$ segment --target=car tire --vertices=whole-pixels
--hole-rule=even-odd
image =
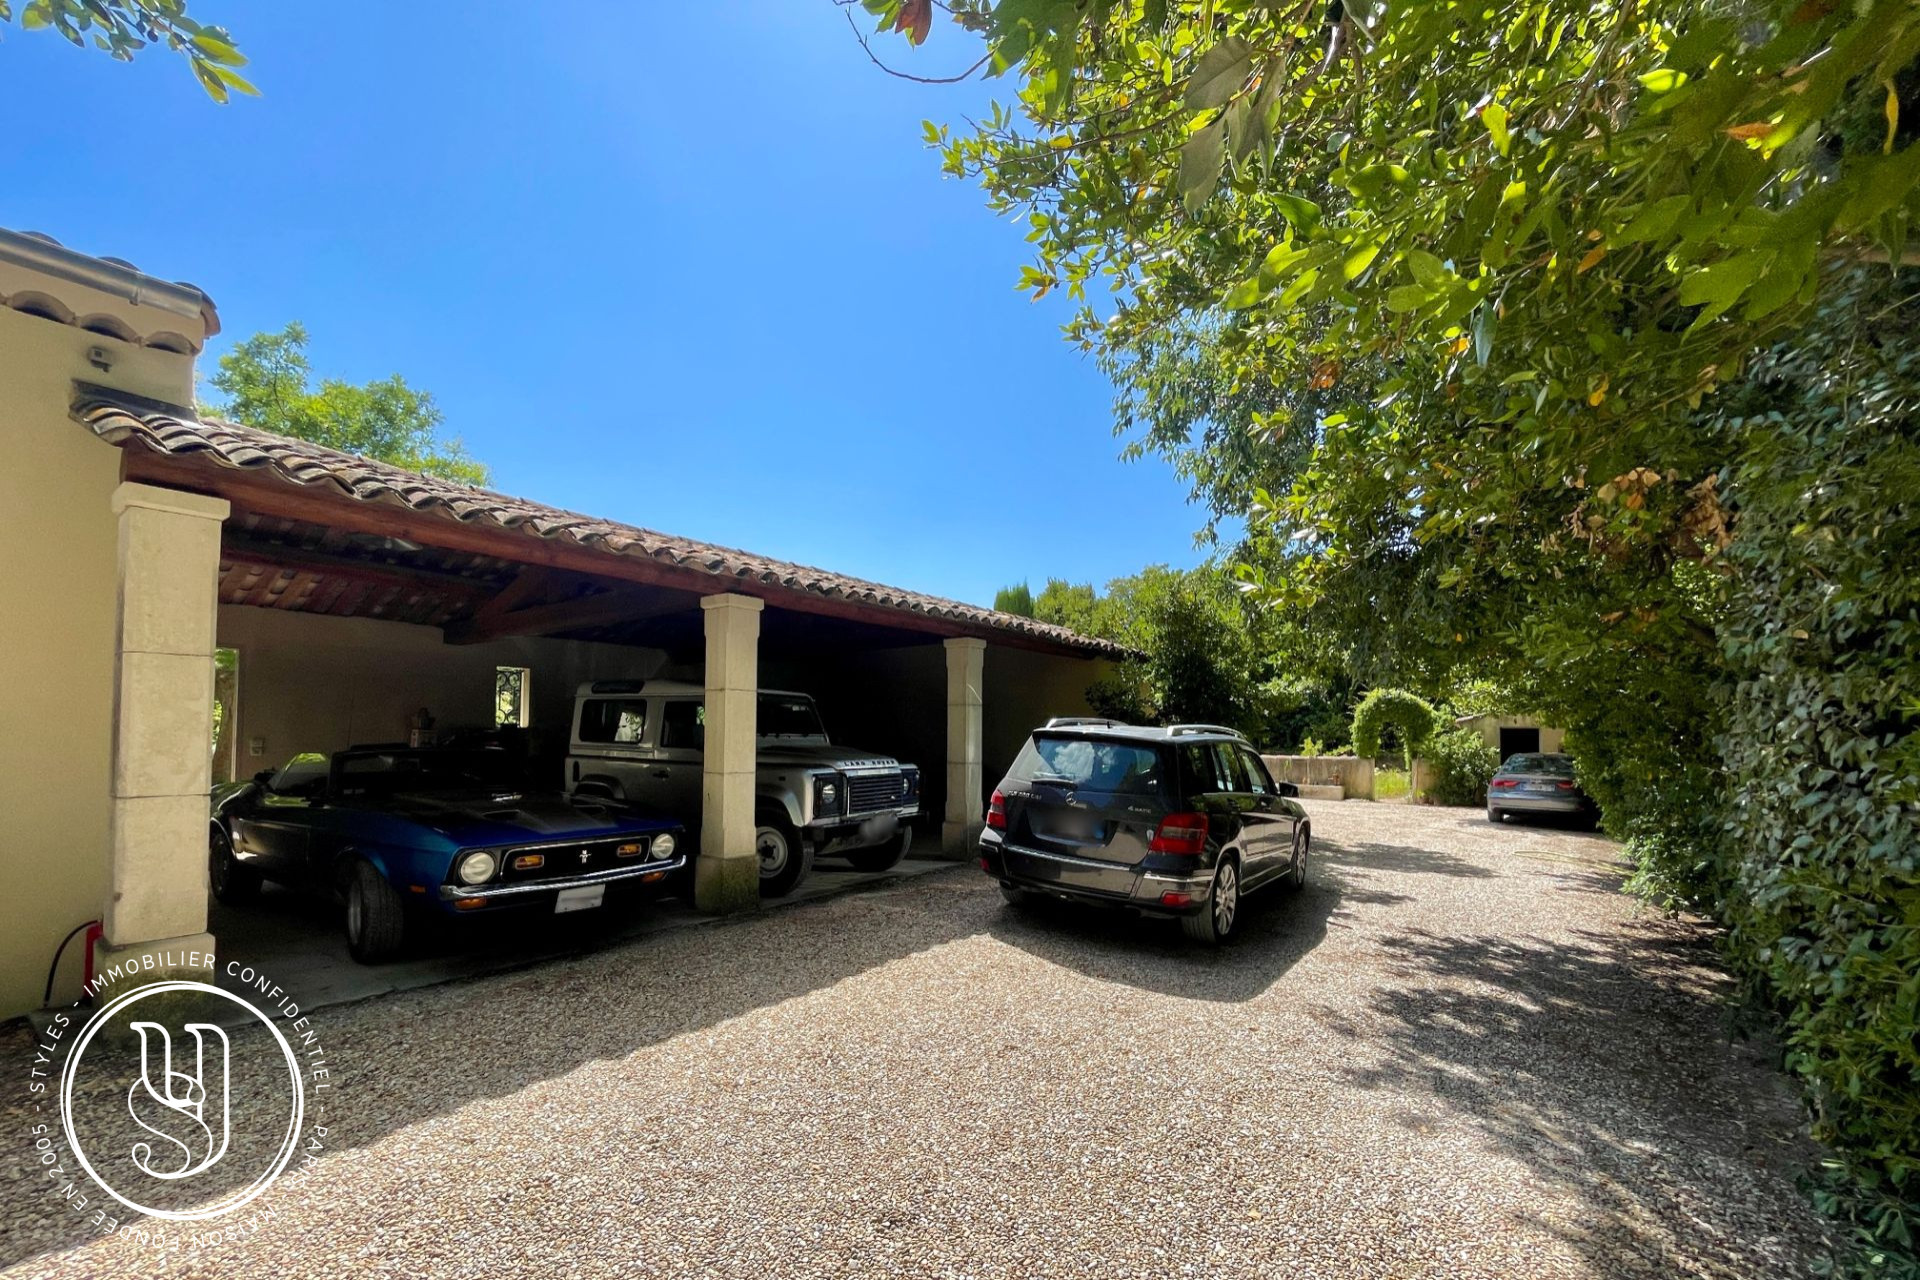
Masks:
[[[755,851],[760,867],[760,897],[765,898],[781,898],[791,893],[809,873],[812,863],[812,851],[801,839],[797,830],[784,817],[771,812],[764,812],[757,816],[755,835]]]
[[[1310,824],[1302,823],[1296,830],[1291,861],[1286,881],[1289,887],[1297,891],[1305,888],[1307,881],[1307,861],[1310,850],[1311,836]]]
[[[240,863],[232,849],[230,838],[222,828],[216,826],[211,829],[209,855],[209,889],[216,900],[227,905],[240,905],[253,901],[259,894],[262,878],[258,870]]]
[[[1029,891],[1003,882],[998,887],[1006,904],[1014,909],[1021,910],[1029,909],[1037,904],[1039,900],[1038,896]]]
[[[1490,823],[1499,824],[1503,822],[1505,816],[1504,811],[1497,807],[1489,805],[1487,809],[1487,819]]]
[[[868,873],[883,872],[891,869],[903,859],[911,848],[913,832],[910,827],[902,826],[896,834],[883,844],[850,852],[846,857],[854,870]]]
[[[1190,939],[1210,946],[1219,945],[1229,940],[1237,927],[1241,906],[1237,862],[1229,857],[1221,860],[1209,889],[1206,906],[1202,912],[1181,918],[1182,927]]]
[[[364,964],[378,963],[399,953],[405,941],[407,923],[404,903],[400,895],[370,863],[360,861],[355,863],[348,879],[346,930],[350,952],[355,960]]]

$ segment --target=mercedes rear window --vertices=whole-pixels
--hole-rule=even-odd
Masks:
[[[1152,795],[1160,793],[1161,775],[1159,752],[1152,747],[1090,738],[1036,736],[1030,740],[1012,766],[1009,777],[1020,782],[1046,784],[1111,794]]]

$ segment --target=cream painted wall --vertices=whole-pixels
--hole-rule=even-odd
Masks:
[[[985,656],[983,700],[983,788],[989,793],[1001,780],[1032,730],[1054,716],[1081,716],[1093,714],[1084,694],[1088,685],[1112,672],[1115,664],[1105,660],[1068,657],[998,646],[989,641]],[[977,798],[984,811],[986,795]]]
[[[7,885],[0,941],[0,1020],[39,1006],[47,967],[66,931],[101,915],[106,884],[117,591],[116,522],[108,502],[119,478],[120,454],[67,416],[75,379],[112,385],[174,403],[191,397],[191,358],[139,347],[38,317],[0,308],[0,440],[7,462],[0,470],[0,652],[7,659],[0,694],[0,883]],[[68,950],[55,1000],[77,998],[83,949],[77,941]],[[86,353],[96,346],[109,356],[110,371],[93,368]],[[135,330],[182,327],[175,317],[136,325]],[[73,292],[70,286],[47,284],[49,293]]]
[[[1538,720],[1523,716],[1498,716],[1484,715],[1470,718],[1463,726],[1479,734],[1488,745],[1499,748],[1501,728],[1538,728],[1540,733],[1540,750],[1544,753],[1557,753],[1562,751],[1564,746],[1564,730],[1542,726]]]
[[[424,705],[434,716],[437,729],[491,725],[494,673],[497,666],[527,667],[533,671],[531,726],[536,735],[552,735],[563,752],[576,684],[586,680],[647,677],[656,671],[665,657],[656,650],[548,639],[515,639],[468,646],[446,644],[437,628],[359,618],[338,618],[247,606],[222,605],[218,616],[219,646],[238,650],[238,742],[240,776],[278,765],[301,751],[334,751],[359,742],[406,741],[414,714]],[[265,739],[261,755],[250,754],[255,738]]]

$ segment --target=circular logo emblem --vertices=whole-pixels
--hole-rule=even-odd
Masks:
[[[258,1197],[285,1169],[299,1148],[306,1106],[305,1085],[296,1052],[275,1021],[240,996],[203,982],[176,980],[141,986],[115,999],[86,1024],[67,1057],[60,1079],[60,1112],[69,1150],[86,1173],[117,1202],[144,1215],[178,1221],[205,1220],[232,1212]]]

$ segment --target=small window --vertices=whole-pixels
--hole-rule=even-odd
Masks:
[[[498,727],[528,728],[530,722],[530,698],[531,672],[529,668],[502,666],[496,668],[495,701],[495,722]]]
[[[1189,743],[1182,748],[1193,791],[1200,794],[1231,792],[1236,789],[1231,770],[1221,752],[1212,745],[1204,743]]]
[[[582,742],[612,744],[635,744],[641,742],[645,734],[647,706],[645,699],[591,699],[584,704],[581,713],[579,737]]]
[[[676,700],[663,703],[660,746],[664,749],[681,749],[704,751],[704,703],[691,700]]]
[[[1242,746],[1239,750],[1247,777],[1247,790],[1257,795],[1269,795],[1276,794],[1276,789],[1264,764],[1256,752]]]

